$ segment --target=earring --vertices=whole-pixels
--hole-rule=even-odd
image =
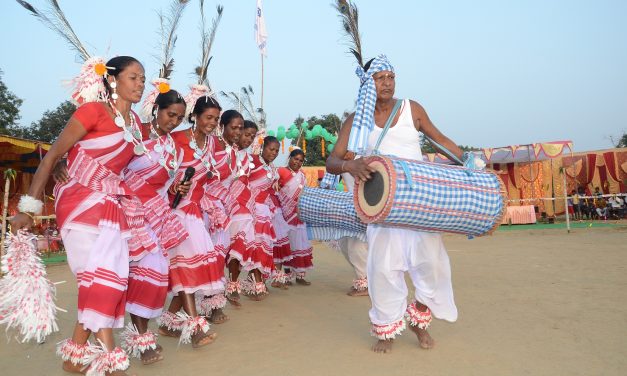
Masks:
[[[113,78],[113,82],[110,83],[111,89],[112,87],[113,92],[111,96],[114,102],[115,103],[116,103],[119,96],[118,97],[117,90],[117,84],[115,80],[115,78]]]
[[[156,106],[153,110],[152,114],[152,118],[150,122],[150,133],[149,135],[150,139],[158,139],[159,135],[156,130],[155,127],[159,128],[159,126],[157,122],[157,118],[158,106]]]

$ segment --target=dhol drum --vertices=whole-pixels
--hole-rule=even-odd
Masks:
[[[399,158],[391,156],[376,155],[369,158],[368,164],[375,169],[371,179],[365,182],[355,182],[354,201],[357,214],[363,222],[415,229],[420,231],[457,233],[472,236],[481,236],[493,232],[500,224],[506,208],[505,204],[507,195],[504,184],[496,174],[490,171],[472,170],[463,167],[425,162]]]
[[[298,203],[298,215],[300,220],[309,226],[314,227],[343,229],[348,231],[365,233],[366,225],[357,216],[351,193],[317,188],[309,188],[305,187],[300,195]]]

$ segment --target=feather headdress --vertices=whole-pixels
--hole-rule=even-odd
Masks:
[[[348,39],[349,52],[355,57],[359,65],[362,67],[364,66],[362,54],[362,48],[359,30],[358,19],[358,10],[356,6],[352,1],[342,0],[336,0],[334,6],[339,13],[342,23],[343,31],[345,32]]]
[[[142,118],[146,121],[150,121],[152,114],[152,110],[157,97],[161,93],[167,93],[170,89],[169,80],[174,68],[173,52],[177,39],[176,30],[179,24],[180,19],[186,6],[190,0],[173,0],[167,15],[162,12],[158,13],[160,24],[159,34],[161,42],[160,53],[158,60],[160,68],[158,77],[152,80],[151,84],[155,87],[147,96],[142,104],[141,113]]]
[[[197,78],[196,84],[190,86],[191,91],[185,98],[187,105],[187,116],[191,113],[196,102],[201,96],[210,96],[215,98],[215,94],[211,89],[207,76],[208,68],[212,58],[210,53],[223,12],[223,6],[217,5],[217,16],[212,20],[210,29],[206,29],[206,21],[204,11],[204,1],[200,0],[200,12],[201,20],[200,24],[201,34],[201,49],[202,53],[199,65],[195,69],[194,73],[196,74]]]
[[[96,101],[106,101],[108,98],[108,94],[104,84],[103,78],[107,73],[107,69],[103,58],[99,57],[92,57],[83,45],[72,28],[56,0],[48,0],[50,6],[46,11],[42,11],[36,8],[26,1],[20,0],[15,0],[46,26],[63,38],[80,56],[84,63],[78,76],[71,81],[72,91],[72,97],[79,105],[84,103]]]

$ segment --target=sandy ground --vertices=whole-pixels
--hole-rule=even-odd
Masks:
[[[352,298],[344,295],[354,275],[341,255],[321,244],[315,246],[316,270],[309,275],[313,283],[310,287],[293,286],[289,291],[272,290],[271,296],[261,303],[244,299],[242,309],[228,309],[231,320],[225,324],[211,326],[220,336],[214,344],[194,351],[190,346],[177,347],[177,342],[169,338],[160,338],[166,360],[146,367],[133,359],[131,371],[138,375],[317,375],[627,375],[627,227],[578,229],[569,234],[561,230],[510,231],[500,232],[491,237],[468,240],[460,236],[446,236],[445,240],[452,262],[454,286],[460,319],[454,324],[435,321],[431,331],[437,346],[431,350],[420,350],[414,335],[408,330],[397,340],[392,354],[382,355],[372,353],[367,312],[370,306],[369,298]],[[58,288],[58,304],[71,312],[59,316],[61,330],[42,345],[0,341],[0,375],[64,375],[54,354],[54,344],[69,335],[75,319],[75,283],[66,265],[49,267],[51,281],[68,280]]]

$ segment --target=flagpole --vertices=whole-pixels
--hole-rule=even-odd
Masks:
[[[264,58],[263,54],[264,53],[260,54],[261,60],[261,108],[263,111],[264,103]]]

